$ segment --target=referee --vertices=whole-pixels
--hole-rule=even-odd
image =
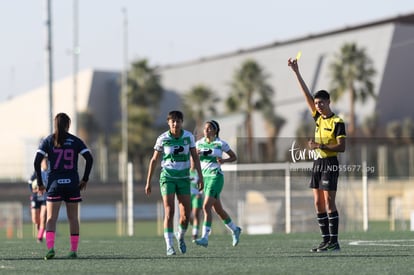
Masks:
[[[311,150],[315,150],[318,158],[314,161],[310,183],[310,187],[313,191],[315,208],[317,215],[317,219],[323,240],[319,245],[311,249],[312,252],[340,251],[340,246],[338,240],[338,232],[339,216],[335,201],[339,171],[338,164],[337,153],[345,151],[345,140],[346,134],[344,121],[330,110],[330,97],[328,92],[324,90],[320,90],[312,96],[299,71],[298,60],[289,58],[288,64],[292,69],[296,76],[298,82],[316,125],[314,140],[310,140],[308,144]]]

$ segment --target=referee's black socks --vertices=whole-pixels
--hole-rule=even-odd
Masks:
[[[323,237],[323,242],[327,243],[330,239],[330,235],[329,224],[328,215],[325,211],[325,213],[318,213],[317,216],[317,220],[320,228],[322,239]]]
[[[338,241],[338,234],[339,216],[338,211],[334,211],[334,212],[328,214],[329,224],[330,243],[337,243]]]

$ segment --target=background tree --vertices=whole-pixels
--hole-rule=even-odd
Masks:
[[[131,69],[128,73],[127,85],[128,109],[128,152],[129,158],[139,165],[135,167],[141,167],[141,176],[145,174],[146,160],[153,150],[153,144],[158,134],[158,129],[155,128],[155,122],[159,115],[159,104],[163,95],[164,91],[161,84],[161,78],[157,67],[150,67],[146,58],[132,63]]]
[[[266,150],[262,153],[265,157],[264,161],[269,162],[275,162],[277,159],[277,150],[276,143],[281,129],[287,120],[280,116],[275,113],[275,108],[270,98],[268,101],[262,103],[261,111],[265,122],[267,135],[266,146]]]
[[[362,125],[362,130],[364,134],[364,136],[370,138],[376,136],[376,134],[378,127],[378,114],[374,112],[372,115],[368,116],[363,120]]]
[[[133,62],[130,69],[127,74],[127,91],[128,113],[128,159],[132,160],[141,170],[137,171],[139,178],[144,176],[146,169],[146,161],[153,150],[153,144],[158,134],[158,129],[156,129],[155,122],[159,115],[159,102],[161,101],[164,91],[161,84],[161,78],[157,67],[151,67],[146,59]],[[116,147],[120,148],[121,138],[119,135],[114,142]]]
[[[95,119],[90,111],[83,111],[85,112],[80,112],[78,115],[78,128],[79,136],[86,142],[84,143],[90,144],[96,141],[97,138],[100,134],[100,128],[97,121]]]
[[[339,53],[335,54],[334,61],[330,64],[331,80],[331,87],[330,89],[333,102],[337,100],[348,92],[350,105],[349,107],[348,136],[354,136],[356,131],[355,110],[355,103],[360,100],[363,104],[368,97],[375,98],[374,90],[374,86],[372,79],[376,72],[370,59],[365,52],[365,49],[359,47],[354,43],[346,43],[341,48]]]
[[[241,67],[235,71],[231,85],[231,92],[229,96],[226,100],[226,106],[230,112],[242,111],[245,115],[245,126],[247,138],[247,154],[245,154],[247,161],[252,161],[253,151],[253,134],[252,115],[255,110],[260,110],[265,115],[265,119],[269,121],[268,125],[275,125],[273,120],[275,119],[274,108],[272,101],[272,97],[274,93],[272,86],[267,83],[268,76],[257,62],[253,60],[247,60],[242,63]]]
[[[207,116],[214,116],[217,114],[216,105],[220,100],[214,93],[210,88],[202,84],[199,84],[192,87],[184,96],[184,102],[186,113],[186,117],[194,119],[195,125],[195,133],[197,139],[201,137],[203,125]]]

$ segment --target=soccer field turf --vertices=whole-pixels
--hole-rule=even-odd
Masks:
[[[38,244],[30,238],[9,240],[3,240],[0,250],[0,273],[9,274],[161,274],[318,274],[414,274],[414,243],[413,232],[405,232],[363,233],[349,233],[341,235],[340,243],[342,248],[340,252],[311,253],[308,249],[319,243],[318,235],[299,233],[292,234],[250,235],[242,234],[238,247],[231,247],[231,235],[211,235],[208,248],[199,247],[192,243],[187,235],[187,254],[181,255],[177,249],[177,255],[167,257],[165,253],[165,245],[162,237],[81,237],[78,260],[65,259],[69,248],[69,239],[65,236],[58,236],[56,246],[56,257],[51,260],[43,260],[46,250],[45,244]]]

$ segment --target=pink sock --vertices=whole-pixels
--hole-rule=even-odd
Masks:
[[[47,249],[49,249],[49,250],[53,248],[54,248],[55,238],[55,232],[53,231],[46,231],[46,241]]]
[[[78,249],[79,239],[79,235],[71,235],[70,238],[71,247],[71,251],[75,251],[75,253]]]
[[[45,229],[44,228],[40,228],[38,232],[37,238],[38,240],[42,240],[43,238],[44,233]]]

